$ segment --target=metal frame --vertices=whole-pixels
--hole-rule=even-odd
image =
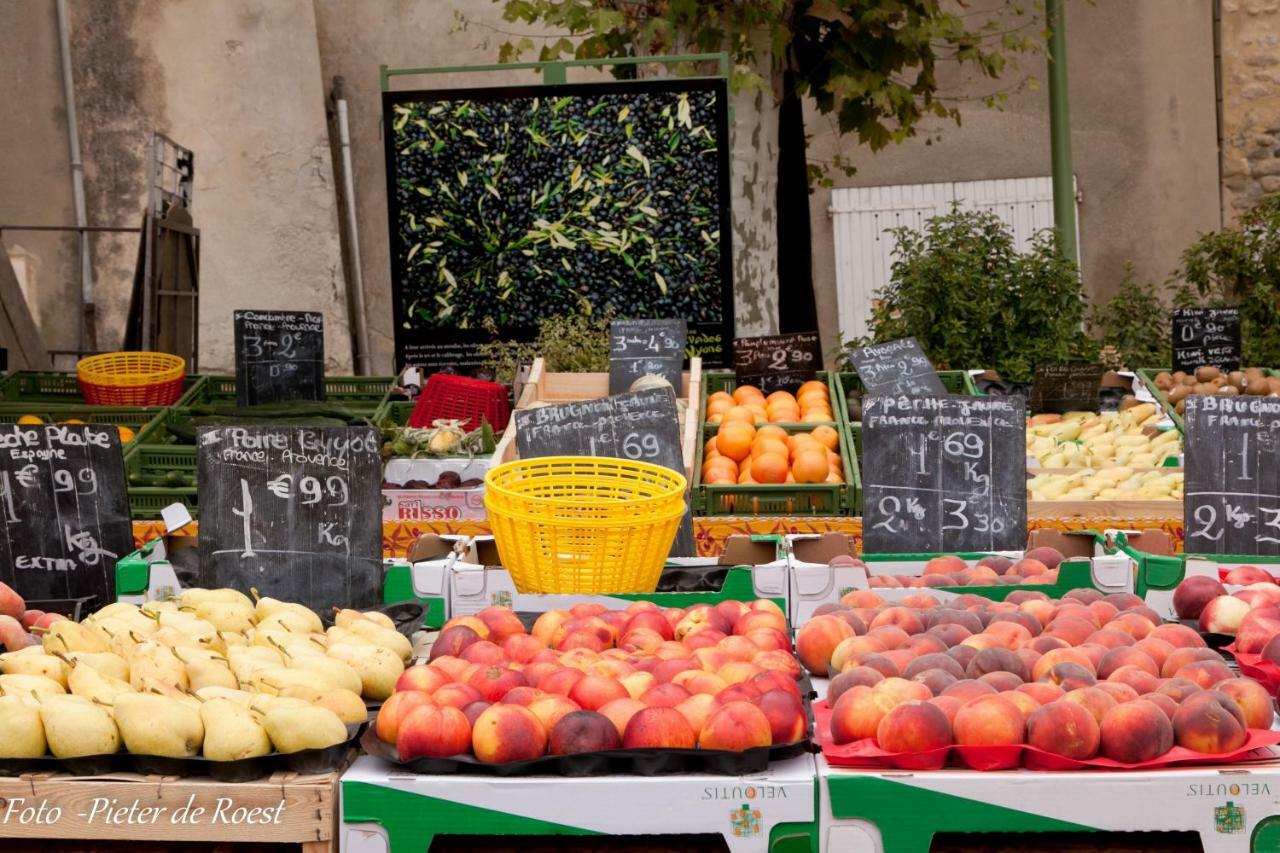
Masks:
[[[620,66],[660,65],[667,66],[689,63],[717,62],[721,73],[711,76],[716,79],[728,79],[730,68],[729,55],[725,52],[666,56],[650,56],[535,62],[507,63],[455,66],[393,68],[386,65],[379,65],[380,85],[383,92],[389,91],[390,78],[398,76],[409,76],[467,72],[525,70],[542,71],[544,85],[567,85],[567,70],[571,67],[587,67],[600,68]],[[700,75],[691,79],[706,79],[708,75]]]

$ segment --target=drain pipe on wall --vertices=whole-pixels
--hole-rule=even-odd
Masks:
[[[79,142],[66,0],[56,0],[57,20],[72,175],[74,210],[78,232],[81,280],[82,321],[80,339],[80,350],[93,353],[97,348],[93,274],[90,250],[84,189],[84,173]]]
[[[348,235],[350,268],[349,287],[355,330],[355,371],[357,375],[370,375],[370,356],[361,260],[356,211],[348,111],[344,90],[343,76],[335,76],[333,91],[341,154],[344,204]]]

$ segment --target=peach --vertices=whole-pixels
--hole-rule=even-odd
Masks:
[[[731,661],[748,662],[761,650],[753,642],[743,636],[728,636],[718,642],[715,647],[724,652]]]
[[[555,648],[562,651],[581,649],[597,652],[602,652],[609,646],[608,642],[600,637],[597,632],[590,630],[576,630],[566,632]]]
[[[1101,645],[1089,643],[1085,643],[1077,647],[1077,651],[1086,655],[1090,660],[1094,674],[1096,675],[1098,667],[1102,659],[1109,650],[1107,647]]]
[[[413,690],[431,695],[440,687],[451,682],[451,678],[441,669],[426,665],[419,664],[407,667],[397,680],[394,686],[394,692]]]
[[[979,650],[971,646],[962,643],[948,649],[946,654],[954,659],[963,667],[967,667],[968,663],[975,657]]]
[[[408,713],[417,707],[435,705],[432,699],[424,692],[411,690],[400,692],[394,692],[380,707],[374,723],[375,732],[379,739],[386,743],[392,744],[396,743],[401,722]]]
[[[990,648],[979,651],[969,663],[965,670],[966,677],[975,679],[992,672],[1003,672],[1010,673],[1016,676],[1020,682],[1029,680],[1030,672],[1021,659],[1013,652],[1005,648]]]
[[[911,635],[898,625],[888,624],[883,624],[869,630],[865,636],[869,639],[874,639],[880,642],[887,651],[905,647],[910,643]]]
[[[1024,721],[1041,706],[1041,703],[1029,694],[1015,689],[997,694],[1007,700],[1018,708],[1023,717]]]
[[[749,702],[730,702],[714,710],[707,719],[698,737],[698,745],[700,749],[739,751],[771,745],[773,741],[770,723],[762,710]]]
[[[1108,692],[1095,686],[1075,689],[1068,691],[1061,701],[1074,703],[1080,705],[1090,712],[1099,723],[1107,710],[1118,705],[1117,700]]]
[[[1116,617],[1119,612],[1119,608],[1111,602],[1106,600],[1098,600],[1087,604],[1087,607],[1100,625],[1105,625]]]
[[[1208,602],[1199,616],[1198,625],[1202,632],[1234,635],[1238,630],[1244,618],[1250,611],[1250,605],[1239,598],[1232,596],[1220,596]]]
[[[729,686],[730,682],[720,675],[696,670],[678,673],[671,683],[684,688],[694,695],[701,694],[716,695]]]
[[[799,663],[793,655],[788,652],[777,650],[759,652],[751,662],[765,671],[776,671],[786,674],[794,680],[800,678],[802,671]]]
[[[1177,649],[1166,658],[1161,670],[1161,675],[1166,678],[1173,677],[1177,670],[1190,663],[1198,661],[1222,661],[1221,655],[1215,651],[1206,647],[1182,647]]]
[[[625,660],[607,656],[620,650],[607,650],[602,657],[583,670],[589,675],[602,676],[619,680],[638,671],[632,664]],[[652,673],[643,673],[649,675]]]
[[[506,763],[533,759],[542,756],[547,750],[547,730],[538,716],[529,708],[517,705],[498,704],[490,707],[479,715],[472,730],[472,749],[477,759],[485,763]]]
[[[594,711],[611,701],[616,699],[630,697],[630,692],[621,682],[615,679],[601,676],[587,675],[574,683],[569,690],[568,697],[586,711]]]
[[[443,628],[432,645],[428,658],[433,662],[443,656],[457,657],[473,644],[479,642],[483,639],[472,626],[461,624]],[[487,632],[487,628],[481,623],[480,627]]]
[[[1034,748],[1073,759],[1082,760],[1091,758],[1097,753],[1100,742],[1100,727],[1094,715],[1082,705],[1073,702],[1057,701],[1042,706],[1027,721],[1027,743]]]
[[[475,615],[489,630],[488,640],[501,645],[505,639],[511,636],[525,634],[524,626],[516,615],[508,608],[494,605],[484,608]]]
[[[695,747],[697,738],[692,728],[684,716],[673,707],[648,707],[638,712],[629,720],[623,735],[623,747],[628,749],[651,748],[682,749],[691,749]]]
[[[1107,627],[1094,632],[1086,639],[1086,643],[1100,645],[1110,649],[1133,646],[1136,642],[1135,638],[1130,634],[1118,629]]]
[[[1052,619],[1055,609],[1054,605],[1046,599],[1032,599],[1025,600],[1018,604],[1019,611],[1026,613],[1036,619],[1042,629]],[[1012,593],[1005,601],[1010,601],[1013,595]]]
[[[840,605],[847,608],[876,608],[882,606],[885,602],[881,596],[869,590],[853,590],[843,595],[840,600]]]
[[[770,629],[775,630],[785,635],[788,628],[785,616],[780,613],[764,610],[748,610],[737,618],[733,623],[732,632],[737,635],[746,636],[753,631]]]
[[[1170,720],[1171,720],[1179,705],[1177,701],[1165,694],[1156,692],[1150,692],[1139,696],[1140,700],[1151,702],[1161,709]]]
[[[944,653],[935,653],[923,655],[914,659],[902,672],[902,677],[912,679],[919,673],[934,669],[941,669],[959,679],[964,677],[965,670],[955,659]]]
[[[497,702],[509,691],[518,687],[527,686],[528,682],[522,673],[497,666],[486,666],[474,671],[466,682],[476,689],[486,701]]]
[[[1021,692],[1032,697],[1041,705],[1048,704],[1062,698],[1065,694],[1064,690],[1056,684],[1045,682],[1029,682],[1016,688],[1014,692]]]
[[[993,639],[999,647],[1008,650],[1012,650],[1020,648],[1032,639],[1032,632],[1024,625],[1018,622],[1005,620],[999,621],[992,620],[984,630],[983,635]]]
[[[748,681],[761,672],[760,668],[751,663],[742,661],[733,661],[719,668],[716,674],[729,684],[734,684]]]
[[[1230,570],[1226,574],[1223,579],[1224,584],[1242,586],[1262,582],[1270,582],[1275,579],[1267,572],[1257,567],[1249,565],[1243,565]]]
[[[885,679],[883,674],[876,670],[868,667],[852,667],[833,678],[829,683],[827,693],[827,701],[832,707],[844,692],[856,686],[871,687]]]
[[[801,626],[796,635],[796,653],[801,663],[812,673],[821,677],[827,677],[832,656],[836,648],[842,641],[855,636],[853,629],[845,621],[833,616],[820,616],[809,620]]]
[[[446,621],[441,629],[441,633],[450,628],[462,626],[470,628],[477,633],[481,639],[489,639],[489,628],[484,622],[473,615],[455,616]]]
[[[723,704],[733,701],[741,701],[754,702],[761,694],[761,690],[748,681],[728,686],[715,696]]]
[[[763,693],[758,702],[757,706],[769,722],[772,735],[772,743],[776,745],[796,742],[804,738],[808,728],[808,722],[804,706],[797,696],[786,690],[776,689]]]
[[[980,676],[977,680],[990,685],[999,692],[1003,692],[1008,690],[1012,690],[1024,683],[1022,679],[1017,675],[1008,671],[997,670]]]
[[[1049,671],[1045,673],[1041,680],[1048,681],[1058,685],[1067,691],[1092,686],[1096,683],[1096,678],[1087,668],[1079,664],[1071,662],[1064,662],[1053,666]]]
[[[618,642],[618,647],[631,652],[641,651],[653,653],[664,643],[662,636],[656,632],[645,628],[637,628],[628,631],[621,635]]]
[[[1028,550],[1024,554],[1024,560],[1033,559],[1038,561],[1045,565],[1047,569],[1057,569],[1065,558],[1063,554],[1057,549],[1050,546],[1039,546]]]
[[[601,615],[609,609],[604,605],[599,603],[583,602],[574,605],[569,608],[570,615],[575,618],[588,618]]]
[[[1175,647],[1206,647],[1206,643],[1196,630],[1178,623],[1164,623],[1154,628],[1147,636],[1153,638],[1162,640]]]
[[[868,627],[872,631],[882,626],[895,626],[909,635],[923,632],[925,628],[918,614],[910,608],[905,606],[891,606],[882,610],[871,622]]]
[[[536,620],[530,633],[549,648],[556,648],[565,635],[565,623],[573,618],[567,610],[556,609],[543,612]]]
[[[912,637],[905,650],[911,652],[912,656],[918,658],[927,655],[944,655],[949,647],[947,643],[943,642],[941,637],[931,634],[918,634]]]
[[[553,671],[542,678],[535,686],[548,693],[553,693],[567,696],[574,685],[580,680],[587,676],[581,670],[565,666]]]
[[[1082,645],[1087,639],[1098,627],[1093,622],[1070,615],[1059,615],[1045,627],[1045,635],[1059,637],[1072,646]]]
[[[534,701],[547,695],[551,695],[534,687],[525,685],[517,687],[507,692],[500,700],[502,703],[523,705],[527,707]]]
[[[1140,699],[1115,706],[1106,712],[1100,724],[1100,741],[1102,755],[1120,763],[1131,764],[1152,760],[1168,752],[1174,744],[1174,730],[1170,719],[1158,705]]]
[[[732,627],[740,617],[751,610],[746,603],[735,599],[727,599],[713,605],[713,609],[729,622],[732,631]]]
[[[963,703],[984,695],[990,695],[998,692],[993,686],[980,681],[967,679],[958,681],[944,689],[941,695],[954,697]]]
[[[620,739],[623,734],[627,724],[635,714],[646,707],[643,702],[630,698],[620,698],[608,703],[597,711],[608,719],[614,724]]]
[[[534,700],[527,708],[540,722],[548,734],[554,726],[564,715],[582,709],[574,702],[561,694],[551,694]]]
[[[1235,646],[1237,651],[1249,654],[1260,654],[1272,638],[1280,634],[1280,608],[1267,606],[1253,609],[1243,619],[1237,631]]]
[[[880,721],[896,704],[893,698],[887,694],[875,692],[872,688],[860,684],[842,692],[832,707],[830,722],[831,734],[834,742],[839,744],[852,742],[875,736]]]
[[[784,632],[771,628],[759,628],[748,632],[742,636],[754,645],[753,656],[762,650],[775,650],[790,653],[792,648],[790,640]]]
[[[1091,588],[1081,588],[1070,591],[1063,595],[1063,600],[1077,601],[1086,604],[1103,599],[1103,593],[1098,590]]]
[[[553,726],[548,738],[548,749],[551,755],[561,755],[611,750],[621,747],[621,738],[611,719],[591,710],[581,710],[566,714]]]
[[[462,709],[472,703],[483,699],[482,694],[475,688],[467,684],[456,682],[453,682],[440,686],[431,697],[435,704],[442,706],[448,706]]]
[[[467,705],[461,709],[467,721],[468,725],[473,727],[475,722],[483,711],[490,707],[493,703],[482,700],[478,700]],[[438,706],[441,707],[453,707],[451,706]]]
[[[700,732],[713,711],[721,707],[723,703],[713,695],[699,693],[691,696],[674,707],[684,716],[693,730]]]
[[[1261,657],[1273,663],[1280,663],[1280,634],[1275,637],[1272,637],[1261,650]]]
[[[960,680],[951,673],[942,669],[929,669],[916,674],[911,680],[925,686],[933,696],[940,695],[945,689]]]
[[[1199,660],[1186,664],[1173,673],[1173,678],[1184,678],[1195,683],[1204,689],[1208,689],[1220,682],[1233,677],[1231,669],[1221,660]]]
[[[881,749],[894,753],[917,753],[946,747],[952,743],[952,727],[945,712],[935,705],[924,701],[907,701],[892,708],[880,721],[876,730],[876,740]]]
[[[500,646],[488,640],[480,640],[467,646],[459,655],[462,659],[471,663],[489,666],[501,666],[507,664],[507,658]]]
[[[1120,666],[1113,672],[1104,683],[1110,683],[1121,684],[1129,687],[1141,694],[1155,691],[1160,683],[1159,677],[1151,674],[1148,670],[1132,665]]]
[[[1059,637],[1044,635],[1035,638],[1028,644],[1026,648],[1036,652],[1042,656],[1055,649],[1064,648],[1070,648],[1070,646],[1066,641]]]
[[[681,640],[690,634],[703,628],[711,628],[727,635],[732,632],[733,622],[709,604],[698,604],[689,608],[682,619],[675,625],[674,633],[675,639]]]
[[[1132,666],[1149,673],[1153,676],[1159,676],[1160,670],[1155,661],[1145,652],[1137,648],[1128,646],[1121,646],[1110,650],[1100,660],[1097,667],[1097,676],[1102,679],[1109,678],[1111,674],[1126,666]]]
[[[1044,676],[1057,665],[1065,663],[1073,663],[1083,668],[1091,674],[1095,671],[1091,660],[1085,653],[1073,648],[1061,648],[1048,651],[1037,661],[1030,674],[1032,680],[1043,680]]]
[[[501,644],[502,651],[508,659],[523,664],[531,662],[536,655],[547,648],[540,639],[531,635],[520,633],[507,636]]]
[[[1162,681],[1155,691],[1168,696],[1180,704],[1191,696],[1203,691],[1201,685],[1183,678],[1170,678]]]
[[[1175,713],[1172,722],[1176,743],[1180,746],[1199,752],[1213,754],[1228,752],[1240,748],[1248,739],[1247,724],[1243,711],[1234,699],[1217,690],[1204,690],[1185,699]]]
[[[638,698],[649,707],[663,707],[672,708],[692,695],[690,691],[676,684],[670,683],[659,684],[647,691]]]
[[[841,640],[832,650],[828,665],[833,673],[843,670],[853,658],[872,653],[881,653],[889,649],[881,640],[868,636],[858,636],[854,635]]]
[[[1179,619],[1198,619],[1208,602],[1219,596],[1227,595],[1227,589],[1215,578],[1202,575],[1197,575],[1186,578],[1178,584],[1173,595],[1173,607]]]
[[[762,694],[772,689],[780,689],[790,692],[798,698],[802,695],[796,680],[777,670],[767,670],[759,673],[750,680],[750,685],[758,689]]]
[[[875,684],[872,689],[890,697],[894,700],[895,704],[911,700],[917,700],[922,701],[931,698],[933,694],[928,687],[918,682],[908,680],[897,677],[889,677]]]
[[[965,570],[968,566],[961,558],[950,555],[942,555],[930,559],[926,564],[923,570],[923,575],[940,574],[949,574]]]
[[[620,635],[625,637],[639,631],[650,632],[664,640],[674,640],[674,629],[665,617],[659,612],[655,610],[646,610],[634,614],[624,626]]]
[[[960,745],[1002,745],[1023,743],[1025,735],[1025,717],[1018,704],[1003,695],[998,694],[978,697],[962,705],[957,712],[953,724],[955,742]],[[1023,698],[1030,702],[1034,701],[1024,695]]]
[[[758,610],[762,611],[771,612],[779,616],[785,616],[784,610],[775,600],[767,598],[757,598],[748,603],[748,609],[754,611]]]
[[[657,683],[669,683],[678,673],[685,671],[701,671],[705,669],[700,662],[700,658],[675,658],[662,661],[656,665],[652,671],[652,675]],[[718,653],[713,654],[711,651],[707,651],[700,657],[717,666],[713,669],[728,662],[725,658]]]
[[[1248,728],[1259,729],[1271,729],[1274,716],[1272,698],[1266,689],[1256,681],[1247,677],[1237,677],[1221,681],[1214,686],[1214,690],[1222,693],[1236,702],[1242,711]]]
[[[413,708],[402,717],[395,743],[398,755],[403,762],[423,757],[442,758],[466,753],[472,742],[472,727],[464,713],[458,709],[449,706],[421,705]]]

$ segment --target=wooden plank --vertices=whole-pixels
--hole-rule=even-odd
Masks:
[[[31,774],[0,779],[0,838],[75,839],[265,843],[298,843],[309,851],[331,850],[335,847],[339,772],[309,776],[281,773],[257,781],[229,784],[206,778],[184,778],[117,774],[95,777],[74,777],[62,774]]]
[[[12,370],[19,369],[52,370],[52,363],[40,333],[35,324],[3,243],[0,240],[0,345],[8,349],[8,368]]]
[[[1041,519],[1076,518],[1123,519],[1182,519],[1183,505],[1180,499],[1168,500],[1137,500],[1047,501],[1027,501],[1028,520]]]

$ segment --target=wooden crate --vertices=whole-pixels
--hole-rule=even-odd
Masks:
[[[231,842],[243,844],[290,843],[300,845],[303,853],[336,852],[337,788],[340,770],[328,774],[304,776],[282,772],[255,781],[231,784],[210,779],[149,776],[125,773],[86,777],[44,773],[0,778],[0,838],[136,841]]]
[[[517,410],[528,407],[535,402],[557,404],[597,399],[608,396],[609,373],[556,373],[547,371],[543,358],[536,358],[517,403]],[[690,360],[690,370],[683,373],[679,395],[687,404],[681,436],[681,446],[686,476],[692,484],[701,424],[702,375],[701,358],[695,357]],[[506,448],[510,458],[499,457],[501,462],[515,457],[514,448]],[[509,436],[513,441],[515,429],[509,429],[504,436],[504,442]],[[498,450],[504,452],[501,443]]]
[[[1183,509],[1183,499],[1151,500],[1127,500],[1109,499],[1087,500],[1032,500],[1028,494],[1027,509],[1028,519],[1096,518],[1101,519],[1182,519]],[[1077,474],[1097,469],[1048,469],[1030,468],[1027,473],[1028,479],[1039,474]],[[1134,472],[1158,471],[1162,473],[1181,472],[1180,468],[1156,468],[1152,469],[1136,468]]]

